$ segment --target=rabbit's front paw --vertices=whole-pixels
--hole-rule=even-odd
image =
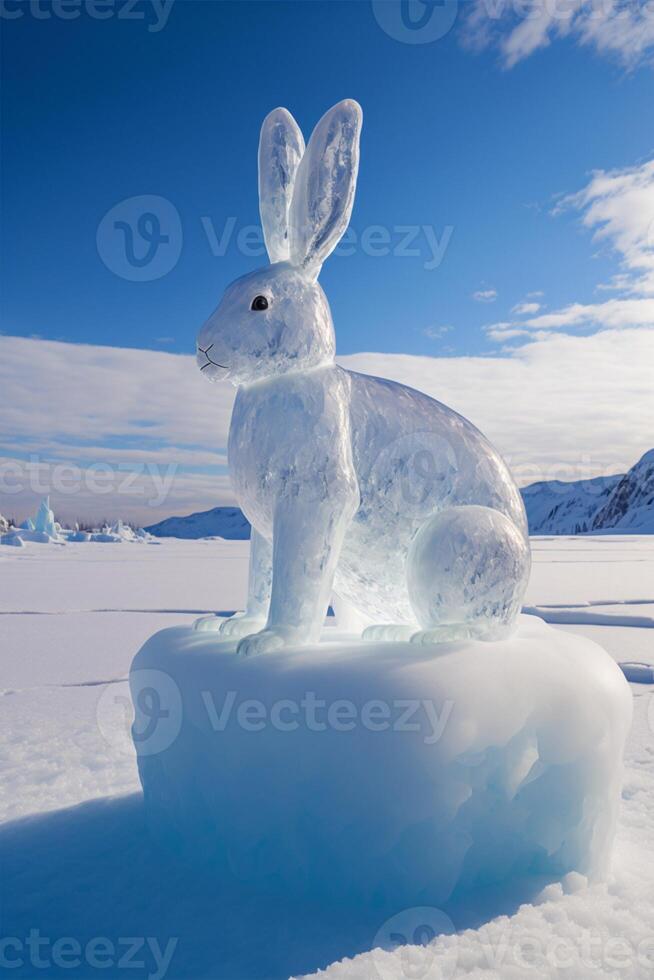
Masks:
[[[391,624],[377,624],[367,627],[362,634],[362,640],[369,642],[401,642],[410,640],[416,630],[416,626]]]
[[[466,624],[447,624],[429,629],[416,632],[411,636],[411,642],[421,645],[433,645],[466,641],[472,639],[477,639],[481,638],[479,633]]]
[[[252,635],[244,637],[237,646],[237,656],[249,656],[269,652],[291,644],[298,641],[296,631],[283,627],[267,627]]]
[[[204,632],[217,632],[221,630],[224,620],[216,614],[211,614],[200,617],[193,622],[192,627],[195,631]]]
[[[263,626],[265,622],[265,618],[260,618],[250,615],[245,612],[235,613],[235,614],[222,622],[220,629],[221,636],[228,638],[237,639],[257,633]]]

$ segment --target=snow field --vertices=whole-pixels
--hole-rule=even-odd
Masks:
[[[2,934],[25,940],[31,928],[48,937],[96,938],[156,937],[163,952],[170,938],[178,939],[166,976],[233,980],[310,975],[320,968],[332,977],[417,979],[447,976],[505,980],[538,978],[646,980],[654,971],[650,941],[654,934],[654,684],[631,684],[635,718],[627,744],[625,779],[609,882],[576,891],[550,888],[539,903],[520,907],[521,897],[507,889],[500,916],[489,922],[490,904],[484,891],[448,914],[459,933],[456,942],[443,938],[427,951],[429,968],[424,970],[423,915],[408,910],[408,921],[396,925],[374,911],[354,928],[347,913],[261,898],[244,889],[225,892],[218,877],[199,874],[178,861],[164,861],[145,831],[135,760],[125,709],[128,683],[101,683],[126,676],[135,652],[149,635],[169,625],[190,625],[197,616],[217,609],[226,612],[242,607],[246,580],[247,542],[165,540],[157,548],[54,547],[31,544],[22,549],[0,549],[0,687],[15,692],[1,698],[5,722],[0,737],[4,823],[0,828],[0,860],[3,869]],[[571,611],[581,603],[598,602],[616,608],[627,600],[654,600],[654,543],[651,538],[610,537],[533,539],[534,567],[526,601],[533,606],[560,604]],[[604,646],[615,660],[654,665],[653,633],[646,626],[570,623],[552,629],[587,636]],[[25,966],[11,971],[10,976],[124,977],[125,969],[33,967],[24,948]],[[145,964],[128,972],[133,977],[156,975],[155,956],[146,943],[136,958]],[[403,938],[415,945],[370,953],[375,942],[397,945]],[[645,604],[621,609],[624,615],[652,614]],[[456,969],[450,974],[440,968],[454,957]],[[455,952],[442,959],[449,942]]]

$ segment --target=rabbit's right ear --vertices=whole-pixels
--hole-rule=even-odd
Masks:
[[[362,124],[362,110],[356,101],[347,99],[332,107],[317,124],[298,169],[290,215],[291,262],[315,279],[318,275],[322,264],[338,243],[348,226],[353,206],[359,162],[359,143]]]
[[[276,108],[265,118],[261,130],[258,157],[260,213],[266,247],[271,263],[289,260],[289,213],[297,170],[305,149],[304,139],[297,123],[285,108]]]

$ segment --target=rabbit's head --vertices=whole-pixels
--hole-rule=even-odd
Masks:
[[[204,325],[197,340],[198,366],[212,380],[230,379],[236,386],[294,370],[301,370],[332,362],[335,352],[335,338],[329,304],[317,280],[323,262],[336,246],[348,226],[353,204],[358,166],[362,111],[357,103],[348,99],[331,108],[318,123],[305,150],[303,137],[293,117],[284,109],[276,109],[267,116],[262,127],[259,148],[259,198],[264,237],[271,264],[232,282],[216,310]]]

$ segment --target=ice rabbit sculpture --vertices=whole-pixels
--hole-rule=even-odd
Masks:
[[[213,381],[228,379],[238,388],[229,435],[229,464],[238,501],[253,527],[247,609],[223,622],[220,633],[239,640],[238,653],[247,654],[318,640],[332,593],[369,622],[364,638],[434,642],[462,639],[497,639],[509,633],[519,611],[530,569],[526,517],[518,489],[500,455],[470,422],[429,396],[398,383],[348,371],[336,365],[334,328],[327,299],[317,280],[322,265],[344,234],[352,211],[358,168],[362,111],[357,103],[349,99],[332,107],[317,124],[307,147],[295,120],[284,108],[275,109],[263,122],[259,147],[259,198],[264,237],[271,264],[233,282],[197,339],[197,358],[202,373]]]
[[[229,378],[238,388],[229,441],[230,466],[239,502],[253,526],[248,599],[244,614],[161,630],[147,641],[134,660],[129,680],[135,711],[133,731],[149,826],[166,845],[180,851],[226,887],[226,906],[244,889],[248,901],[242,918],[252,921],[251,895],[264,896],[265,911],[298,900],[340,939],[355,927],[369,944],[381,920],[402,909],[428,906],[455,910],[462,896],[481,887],[494,914],[506,909],[487,887],[510,880],[512,897],[529,902],[542,883],[574,871],[595,880],[606,875],[620,798],[622,752],[631,717],[631,695],[621,671],[603,650],[585,637],[555,630],[535,616],[522,616],[512,632],[530,567],[525,517],[518,491],[498,454],[469,422],[439,403],[405,386],[343,370],[334,363],[335,340],[329,308],[315,277],[349,221],[357,170],[361,109],[349,100],[334,107],[319,123],[306,150],[299,130],[286,110],[276,109],[264,122],[259,150],[261,214],[271,265],[233,283],[198,339],[200,369],[214,380]],[[364,637],[415,642],[365,642],[342,636],[338,644],[317,643],[331,593],[371,621]],[[318,965],[301,959],[278,974],[297,976]],[[308,702],[321,707],[317,718],[302,714]],[[265,657],[235,657],[234,652],[270,651]],[[321,910],[337,908],[342,928]],[[343,724],[343,704],[357,719]],[[240,711],[254,705],[257,721]]]

